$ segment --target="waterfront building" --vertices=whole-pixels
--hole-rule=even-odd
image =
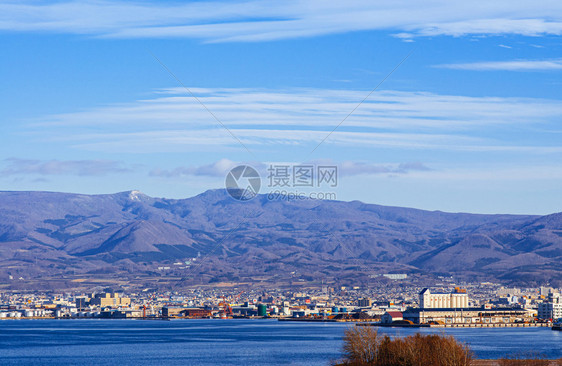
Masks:
[[[186,317],[193,318],[208,318],[213,316],[213,314],[212,310],[208,309],[196,308],[188,308],[190,309],[185,309],[181,311],[180,311],[179,315]],[[164,315],[164,310],[163,313]]]
[[[465,289],[461,289],[457,287],[453,292],[449,293],[433,293],[427,288],[425,288],[420,292],[419,297],[420,308],[424,309],[443,308],[468,308],[469,304],[469,298],[467,294]]]
[[[404,319],[403,317],[403,313],[398,311],[389,311],[384,313],[381,317],[381,323],[384,324],[391,324],[395,321],[400,321]]]
[[[543,303],[538,304],[538,318],[545,320],[556,320],[562,317],[562,299],[559,293],[555,293],[551,292]]]
[[[90,305],[102,307],[128,307],[131,302],[130,298],[124,297],[120,297],[118,293],[103,293],[99,294],[96,294],[94,298],[90,299]]]
[[[464,324],[468,325],[473,324],[509,324],[531,322],[533,319],[533,313],[525,309],[513,308],[490,309],[480,308],[441,308],[439,309],[409,309],[403,313],[403,319],[411,321],[416,324]]]
[[[162,307],[161,312],[161,313],[163,317],[165,317],[182,316],[179,314],[183,311],[188,310],[184,307],[180,306],[172,307],[174,306],[166,306]]]

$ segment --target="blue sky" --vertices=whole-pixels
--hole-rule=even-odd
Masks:
[[[562,4],[557,1],[520,2],[516,1],[433,1],[423,2],[406,0],[393,2],[350,1],[340,4],[322,1],[136,2],[87,1],[0,1],[0,81],[0,189],[106,193],[136,189],[153,196],[180,198],[223,187],[227,170],[240,162],[266,167],[269,163],[323,162],[340,166],[337,199],[448,211],[543,214],[562,211],[562,93]],[[410,52],[407,60],[316,149],[312,151]],[[185,85],[237,138],[233,138],[180,84]]]

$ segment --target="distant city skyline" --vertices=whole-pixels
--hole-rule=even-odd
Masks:
[[[180,3],[173,1],[116,2],[112,1],[0,1],[0,41],[3,46],[0,74],[4,87],[0,89],[0,190],[35,190],[94,194],[138,190],[155,197],[187,198],[210,189],[223,188],[228,169],[243,163],[258,167],[276,163],[323,163],[339,166],[337,199],[453,212],[545,214],[562,211],[562,101],[562,41],[562,4],[554,1],[523,2],[503,1],[493,2],[436,1],[424,4],[412,0],[382,5],[363,0],[334,4],[316,1],[288,2],[249,1]]]

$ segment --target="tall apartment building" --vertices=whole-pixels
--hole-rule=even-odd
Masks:
[[[432,293],[427,287],[420,292],[419,297],[420,308],[424,309],[439,308],[469,308],[469,298],[467,294],[465,289],[455,288],[454,292],[448,293]]]
[[[371,307],[372,303],[371,299],[369,298],[361,298],[363,299],[358,299],[357,304],[358,307]]]
[[[562,318],[562,296],[558,293],[551,292],[546,299],[545,302],[539,304],[538,309],[538,319],[550,320],[551,319],[555,321]]]

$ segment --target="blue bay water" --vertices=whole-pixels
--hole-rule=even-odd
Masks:
[[[299,365],[327,365],[341,356],[342,339],[345,329],[353,325],[341,323],[320,323],[280,322],[273,320],[183,320],[161,321],[123,320],[8,320],[0,321],[0,365],[7,365],[144,365]],[[468,343],[479,358],[499,358],[505,355],[520,352],[539,352],[550,358],[562,358],[562,333],[545,328],[446,329],[446,333],[451,334],[461,341]],[[419,331],[423,333],[444,331],[437,329],[382,328],[378,330],[384,334],[405,336]]]

